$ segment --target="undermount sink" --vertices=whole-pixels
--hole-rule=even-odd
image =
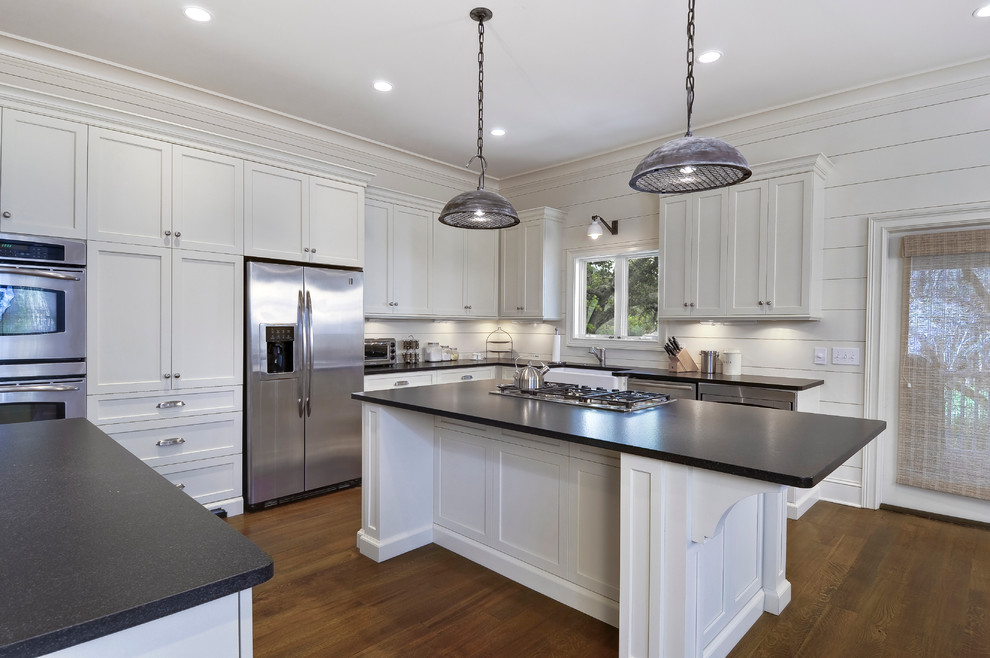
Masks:
[[[584,367],[574,366],[554,367],[544,375],[544,381],[606,388],[610,389],[627,390],[627,378],[623,376],[615,376],[611,374],[622,368],[603,370],[600,366]]]

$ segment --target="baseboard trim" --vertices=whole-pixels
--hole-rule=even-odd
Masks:
[[[945,515],[909,508],[900,507],[887,504],[881,504],[878,509],[899,513],[915,516],[928,519],[952,523],[958,525],[969,526],[984,529],[990,529],[990,523],[963,518]]]
[[[557,601],[615,627],[619,626],[619,611],[618,602],[584,588],[559,576],[548,572],[459,534],[439,526],[433,526],[433,540],[436,544]]]

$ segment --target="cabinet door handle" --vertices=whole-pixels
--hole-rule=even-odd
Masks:
[[[182,483],[176,483],[176,485],[175,485],[178,489],[183,490],[185,487],[186,486]]]
[[[473,375],[462,375],[460,379],[464,381],[471,380],[473,379]]]
[[[162,402],[155,406],[160,409],[167,409],[181,407],[185,406],[184,401],[180,400],[174,400]],[[167,373],[165,377],[168,377]]]
[[[405,386],[409,385],[409,381],[407,380],[402,380],[394,382],[394,386]]]
[[[184,438],[178,437],[174,437],[176,438],[171,438],[157,441],[156,444],[157,446],[164,447],[172,446],[184,444],[185,442]]]
[[[4,211],[2,214],[3,218],[9,218],[13,215],[8,211]]]

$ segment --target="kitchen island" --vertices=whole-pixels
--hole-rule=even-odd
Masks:
[[[0,600],[0,656],[33,656],[55,652],[59,656],[181,655],[186,656],[250,656],[252,652],[251,588],[272,578],[272,558],[83,418],[0,425],[0,580],[4,592]]]
[[[379,562],[433,541],[560,601],[620,627],[620,655],[718,655],[726,653],[765,610],[777,614],[788,604],[791,590],[784,573],[786,532],[784,493],[787,486],[813,487],[884,429],[884,422],[684,400],[629,414],[493,395],[493,381],[353,394],[364,403],[362,526],[357,542],[362,553]]]

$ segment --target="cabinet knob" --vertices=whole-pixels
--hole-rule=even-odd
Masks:
[[[175,485],[179,490],[183,490],[185,487],[186,486],[182,483],[176,483],[176,485]]]
[[[311,248],[310,251],[312,253],[316,253],[317,251],[317,249],[315,248]]]
[[[309,253],[310,250],[307,246],[305,249],[304,247],[304,252],[307,253]]]
[[[758,303],[759,306],[763,306],[764,304],[763,300],[759,300]]]
[[[767,306],[772,306],[772,302],[771,300],[767,300],[766,303]]]
[[[2,217],[5,218],[9,218],[12,216],[11,212],[7,211],[5,211],[2,213]]]
[[[687,302],[684,302],[683,305],[685,308],[689,306]]]
[[[171,236],[171,232],[170,230],[166,230],[165,229],[164,234],[166,237]]]
[[[177,231],[176,231],[174,235],[177,239],[178,238],[181,236],[181,232]]]
[[[173,374],[173,378],[178,379],[180,378],[180,373],[177,372]]]
[[[695,303],[693,302],[691,302],[690,305],[691,308],[694,308],[695,307]]]
[[[163,375],[165,379],[169,379],[171,378],[171,374],[169,373],[164,373],[164,375]]]

